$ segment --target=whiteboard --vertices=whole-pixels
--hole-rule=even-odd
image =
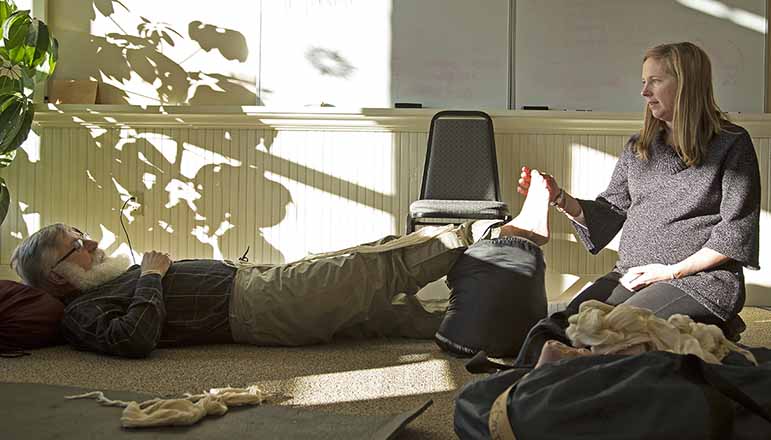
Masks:
[[[509,32],[510,0],[485,0],[481,2],[462,0],[271,0],[261,2],[258,87],[261,104],[285,106],[391,107],[397,102],[421,103],[424,107],[470,109],[485,108],[506,109],[509,101],[510,36]]]
[[[470,109],[481,108],[508,109],[509,93],[509,14],[510,0],[394,0],[392,15],[392,46],[391,67],[392,73],[391,94],[395,102],[419,102],[429,107]]]
[[[596,111],[638,112],[644,108],[640,93],[641,57],[647,47],[666,42],[690,41],[702,47],[712,59],[714,92],[723,111],[740,112],[763,112],[765,87],[765,0],[587,0],[516,0],[516,19],[514,57],[514,97],[515,109],[527,105],[546,105],[554,109],[588,109]]]

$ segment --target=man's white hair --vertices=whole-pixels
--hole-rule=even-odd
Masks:
[[[25,284],[35,287],[46,287],[49,268],[57,256],[60,239],[68,232],[69,228],[66,224],[57,223],[43,228],[29,236],[18,245],[11,257],[11,265]]]

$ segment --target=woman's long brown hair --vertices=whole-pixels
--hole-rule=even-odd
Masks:
[[[689,166],[700,165],[706,156],[706,149],[713,136],[718,134],[729,121],[717,104],[713,93],[711,63],[707,54],[697,46],[689,42],[676,43],[659,45],[646,50],[642,63],[651,58],[661,62],[667,73],[675,77],[677,85],[672,125],[673,147],[682,160]],[[646,105],[644,117],[644,125],[634,147],[639,157],[647,160],[649,149],[661,130],[667,127],[664,122],[655,118],[651,112],[650,107]]]

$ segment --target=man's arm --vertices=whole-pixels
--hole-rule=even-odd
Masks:
[[[63,321],[63,327],[68,340],[75,348],[127,357],[144,357],[154,350],[160,338],[166,314],[161,281],[171,263],[168,255],[155,252],[149,252],[144,255],[142,265],[142,274],[137,282],[127,308],[119,301],[109,301],[109,296],[102,296],[77,303],[74,309],[68,310]]]

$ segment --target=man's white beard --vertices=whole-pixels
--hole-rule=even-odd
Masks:
[[[93,264],[90,270],[86,270],[75,264],[68,262],[63,262],[59,267],[58,272],[73,286],[81,291],[85,291],[101,285],[115,278],[124,273],[131,263],[129,257],[125,255],[120,255],[113,257],[107,257],[102,249],[97,249],[93,255]]]

